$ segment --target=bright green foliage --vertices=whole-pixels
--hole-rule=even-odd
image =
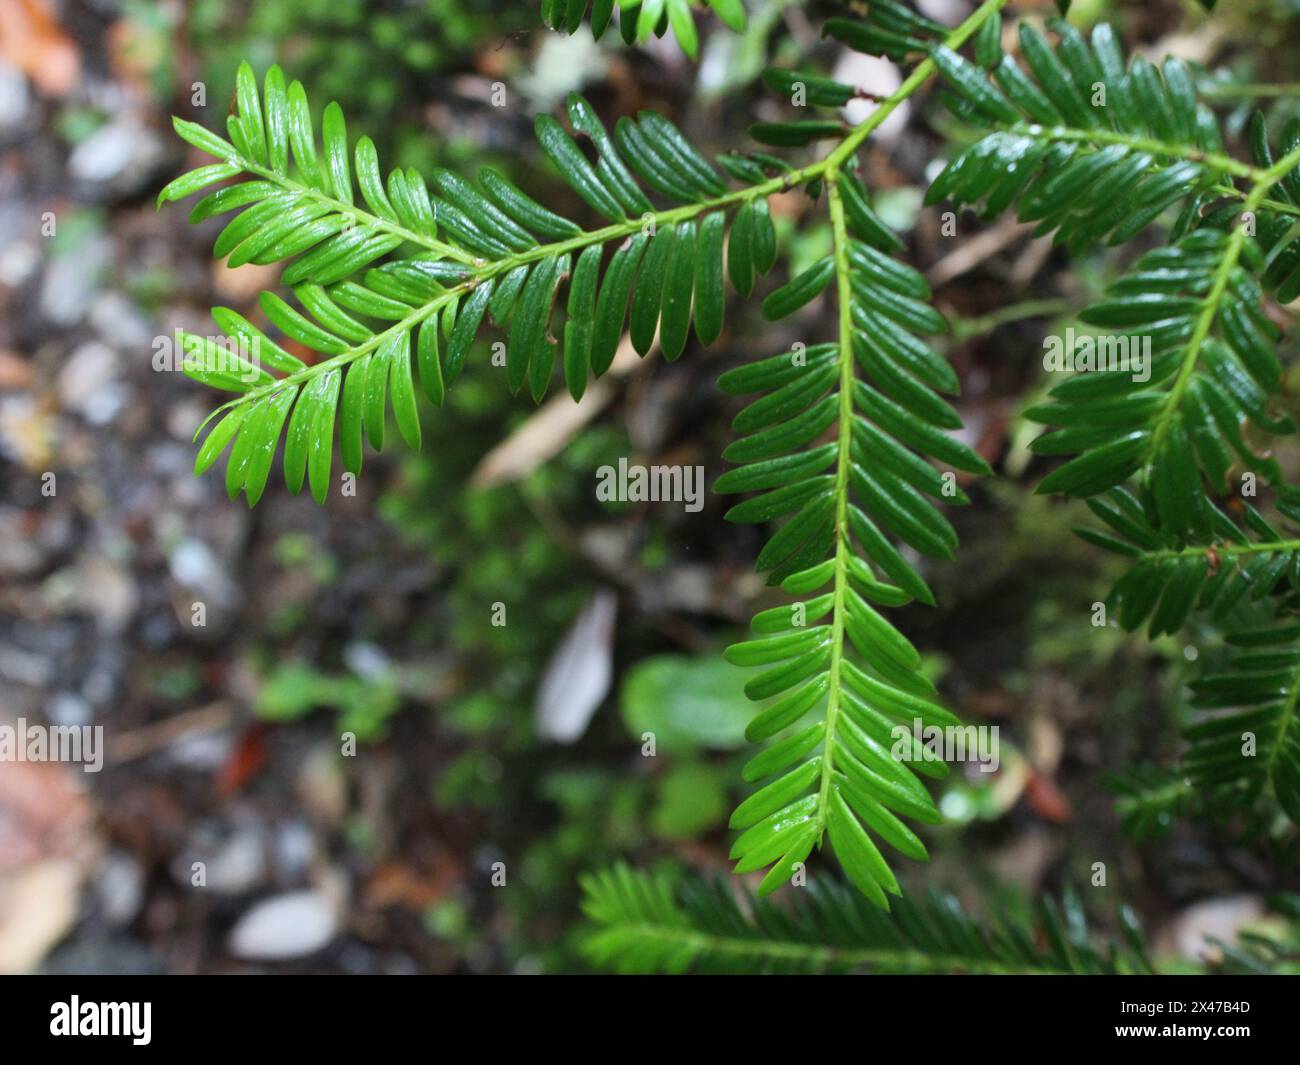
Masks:
[[[359,470],[365,441],[383,447],[390,408],[400,434],[414,447],[420,432],[415,381],[435,404],[461,371],[469,344],[486,315],[507,332],[506,379],[540,398],[559,362],[573,396],[609,366],[625,327],[643,355],[656,339],[668,360],[683,352],[690,329],[706,344],[722,332],[724,271],[743,296],[777,259],[766,195],[797,184],[829,193],[834,253],[768,296],[762,307],[768,319],[785,318],[833,287],[838,316],[837,340],[739,368],[723,379],[724,390],[758,395],[735,420],[741,437],[725,454],[739,465],[720,480],[719,491],[762,493],[733,507],[731,519],[768,522],[790,516],[757,560],[773,582],[812,600],[756,618],[759,639],[730,649],[732,661],[766,668],[745,687],[749,697],[770,702],[750,725],[749,739],[774,741],[748,764],[746,779],[765,783],[732,816],[740,870],[771,866],[762,891],[777,887],[827,834],[850,878],[879,906],[900,889],[876,841],[917,859],[926,848],[901,818],[936,822],[939,814],[918,776],[943,776],[943,764],[898,757],[895,726],[957,723],[920,670],[919,653],[876,608],[934,600],[923,578],[889,537],[934,558],[952,558],[956,535],[933,501],[966,502],[953,473],[940,473],[929,460],[972,473],[987,473],[985,461],[947,434],[962,423],[944,395],[956,393],[956,375],[922,338],[945,329],[922,276],[893,258],[903,244],[874,214],[868,193],[851,173],[853,150],[935,67],[927,60],[904,88],[824,160],[798,171],[768,155],[719,159],[737,191],[660,115],[620,119],[611,135],[583,98],[569,98],[568,124],[595,149],[594,164],[556,119],[538,116],[538,142],[578,195],[610,224],[590,233],[548,210],[489,170],[474,184],[446,171],[433,174],[433,191],[412,171],[382,175],[370,140],[350,144],[339,108],[326,108],[319,150],[303,90],[270,69],[261,99],[250,68],[242,66],[229,143],[190,123],[176,123],[181,136],[222,160],[178,179],[159,198],[173,200],[239,174],[250,179],[212,194],[195,209],[198,218],[243,207],[218,240],[218,251],[237,261],[273,262],[296,256],[285,271],[299,308],[267,292],[261,306],[274,329],[313,354],[309,365],[231,311],[216,312],[220,327],[257,345],[268,367],[223,363],[221,346],[193,338],[190,375],[238,393],[199,451],[199,470],[230,448],[226,487],[259,498],[284,426],[286,478],[294,491],[308,478],[318,499],[327,491],[335,426],[345,470]],[[883,23],[903,19],[918,33],[940,31],[895,5],[874,8],[868,19],[835,22],[827,31],[871,44]],[[988,7],[947,39],[956,47],[989,15]],[[552,323],[563,303],[568,313],[562,329]],[[811,446],[834,426],[834,441]]]
[[[954,898],[934,891],[918,900],[899,900],[890,915],[867,904],[860,895],[829,880],[814,879],[781,907],[745,896],[738,900],[732,886],[702,879],[689,879],[678,895],[667,880],[618,866],[583,879],[584,911],[595,926],[583,946],[593,963],[623,972],[807,973],[811,972],[1100,974],[1151,973],[1144,940],[1132,914],[1125,907],[1118,912],[1125,942],[1100,949],[1091,943],[1088,926],[1077,897],[1068,893],[1060,904],[1045,897],[1033,925],[1009,921],[982,923],[965,914]]]
[[[940,394],[958,390],[953,370],[921,338],[945,328],[921,275],[890,256],[900,244],[871,211],[865,191],[852,175],[841,174],[832,201],[837,251],[772,293],[762,306],[769,319],[791,314],[839,278],[842,340],[765,358],[724,374],[718,385],[727,393],[760,395],[738,413],[732,427],[743,434],[723,455],[740,465],[717,481],[717,492],[761,492],[730,509],[729,520],[766,522],[791,515],[760,554],[756,565],[802,601],[760,613],[753,621],[757,639],[730,647],[726,656],[736,664],[770,667],[745,686],[752,699],[770,701],[750,725],[749,739],[773,742],[746,767],[746,780],[769,781],[736,810],[731,826],[745,830],[732,849],[739,873],[772,864],[760,894],[785,882],[826,832],[852,882],[881,906],[899,888],[874,839],[910,857],[924,859],[925,846],[897,815],[932,822],[940,815],[916,774],[943,777],[947,765],[916,760],[898,750],[894,727],[957,724],[957,718],[938,704],[934,686],[919,672],[920,654],[876,608],[934,601],[926,582],[887,537],[887,532],[926,556],[952,558],[957,535],[931,500],[968,501],[952,474],[940,475],[927,457],[973,473],[989,472],[981,457],[945,433],[961,420]]]
[[[1243,469],[1280,488],[1283,514],[1294,502],[1257,437],[1295,431],[1273,405],[1285,375],[1265,300],[1300,296],[1300,243],[1290,232],[1300,207],[1300,123],[1286,130],[1276,159],[1261,119],[1251,126],[1253,165],[1231,158],[1181,63],[1125,62],[1109,27],[1097,26],[1089,39],[1054,21],[1058,44],[1021,25],[1021,64],[1001,51],[1001,0],[989,0],[952,33],[894,0],[873,0],[865,14],[829,19],[824,32],[850,47],[915,65],[900,88],[855,128],[836,115],[758,124],[755,139],[783,147],[834,138],[830,152],[799,168],[763,152],[706,160],[668,120],[648,112],[606,128],[581,96],[569,98],[566,125],[546,114],[535,125],[541,149],[603,225],[590,231],[550,211],[489,169],[472,182],[450,172],[381,174],[372,141],[350,141],[338,106],[325,108],[319,144],[302,88],[271,68],[260,93],[249,67],[241,67],[228,141],[179,119],[179,135],[220,160],[173,181],[160,202],[241,177],[198,202],[194,220],[240,209],[216,243],[231,262],[283,262],[295,303],[263,293],[264,329],[221,307],[213,315],[223,333],[256,349],[257,360],[232,360],[220,343],[188,338],[190,376],[237,394],[202,444],[196,466],[204,470],[228,448],[227,489],[259,498],[282,432],[286,481],[325,498],[336,428],[344,469],[359,470],[365,441],[382,448],[391,418],[409,444],[420,443],[419,390],[437,405],[458,375],[485,317],[504,331],[507,383],[541,400],[558,368],[575,398],[609,366],[626,328],[634,350],[680,357],[691,333],[708,345],[724,328],[724,274],[744,297],[778,259],[767,197],[800,186],[827,205],[831,252],[764,298],[763,315],[773,321],[833,306],[834,337],[755,360],[720,377],[722,391],[747,397],[717,490],[748,494],[727,513],[730,520],[778,524],[756,565],[798,601],[758,613],[753,638],[728,649],[728,660],[760,671],[744,689],[761,707],[745,734],[764,746],[743,772],[759,788],[734,811],[736,871],[766,870],[759,896],[788,881],[825,838],[863,899],[817,888],[788,915],[759,905],[750,919],[715,891],[679,905],[663,886],[622,871],[592,882],[588,905],[605,930],[596,954],[646,967],[918,967],[945,948],[945,968],[1094,970],[1127,962],[1089,953],[1074,920],[1048,922],[1045,952],[1014,930],[982,933],[943,906],[905,907],[896,925],[877,914],[900,889],[884,853],[927,857],[912,823],[940,819],[920,778],[944,776],[948,767],[916,757],[897,726],[957,724],[920,668],[920,654],[881,611],[934,598],[913,555],[952,559],[957,535],[936,503],[967,503],[955,473],[987,474],[986,461],[955,439],[957,376],[926,340],[946,329],[922,276],[896,258],[905,246],[881,221],[856,174],[856,151],[905,99],[940,74],[945,104],[979,134],[939,175],[927,197],[1027,219],[1073,250],[1128,241],[1152,224],[1170,223],[1169,244],[1141,257],[1081,318],[1097,330],[1150,340],[1150,375],[1090,370],[1063,381],[1029,416],[1051,427],[1034,450],[1067,457],[1041,488],[1085,497],[1110,530],[1086,538],[1135,560],[1111,600],[1125,626],[1175,633],[1199,606],[1231,626],[1242,651],[1194,689],[1211,716],[1192,724],[1181,772],[1133,781],[1123,808],[1141,831],[1164,827],[1197,790],[1249,804],[1270,796],[1296,817],[1300,755],[1294,718],[1300,653],[1287,647],[1300,552],[1252,508],[1241,530],[1218,501]],[[793,104],[837,110],[859,92],[823,75],[769,71],[764,80]],[[671,27],[689,51],[695,28],[684,3],[643,1],[620,22],[639,37]],[[545,3],[547,22],[572,31],[589,11],[598,37],[610,21],[613,3]],[[1227,758],[1232,732],[1254,731],[1260,757]],[[1241,624],[1243,604],[1275,609],[1266,632]],[[826,935],[852,937],[850,956],[810,946]],[[712,4],[727,21],[739,4]]]
[[[304,91],[273,67],[266,74],[263,98],[247,63],[238,77],[238,112],[228,120],[229,143],[195,124],[176,119],[179,135],[223,161],[184,174],[161,191],[158,201],[176,200],[240,174],[249,179],[211,192],[192,209],[192,221],[240,209],[216,240],[215,254],[234,264],[291,261],[282,275],[299,305],[263,292],[260,308],[279,335],[313,354],[304,361],[234,311],[218,307],[213,316],[225,337],[245,342],[234,354],[218,340],[187,335],[185,371],[197,380],[240,395],[217,411],[224,414],[200,448],[195,470],[209,468],[229,446],[226,481],[231,498],[243,488],[251,506],[261,497],[282,431],[286,482],[296,492],[308,478],[318,501],[328,493],[335,430],[344,469],[360,472],[365,441],[377,451],[385,445],[389,411],[408,446],[421,442],[417,387],[436,405],[457,377],[485,316],[506,334],[506,374],[513,392],[524,386],[540,402],[559,363],[574,398],[610,365],[631,312],[633,343],[645,355],[657,330],[666,359],[681,355],[691,324],[702,343],[713,342],[723,329],[725,211],[739,205],[742,240],[732,242],[731,270],[743,292],[771,265],[776,244],[765,201],[752,191],[735,192],[667,119],[649,112],[620,120],[611,136],[586,100],[575,94],[568,101],[568,122],[597,149],[594,166],[562,124],[545,114],[536,119],[541,148],[581,198],[611,224],[590,233],[538,204],[497,172],[484,168],[476,185],[446,170],[432,174],[433,192],[416,171],[391,170],[385,182],[369,137],[350,144],[343,115],[335,103],[325,109],[319,147]],[[650,196],[676,204],[679,209],[657,210]],[[561,311],[560,290],[568,280],[567,313]],[[605,244],[616,247],[607,264],[601,264]]]
[[[662,37],[670,28],[684,51],[693,59],[698,57],[698,33],[692,8],[708,6],[724,24],[737,33],[744,29],[746,21],[742,0],[702,0],[698,4],[688,0],[541,0],[542,21],[553,29],[573,34],[587,17],[593,36],[599,40],[611,23],[615,10],[619,10],[619,31],[625,43],[645,42],[651,35]]]
[[[758,493],[730,509],[729,520],[763,522],[786,519],[759,556],[756,566],[801,602],[764,611],[754,618],[755,639],[728,648],[729,661],[765,670],[746,685],[746,695],[765,704],[746,731],[750,740],[768,743],[745,767],[746,781],[763,784],[734,813],[730,825],[741,832],[731,850],[737,873],[768,868],[758,891],[763,896],[788,881],[827,836],[847,877],[870,901],[885,909],[901,889],[879,844],[917,860],[928,856],[924,844],[903,819],[933,823],[941,817],[919,777],[943,777],[949,767],[916,756],[910,736],[917,725],[957,725],[920,669],[920,654],[878,609],[934,601],[930,589],[890,536],[926,556],[952,559],[957,535],[932,500],[967,502],[952,470],[942,474],[931,461],[976,475],[990,472],[983,458],[949,435],[962,421],[943,395],[957,392],[956,375],[923,338],[945,330],[922,275],[893,258],[904,245],[876,216],[867,191],[850,171],[855,146],[934,68],[927,60],[903,89],[842,141],[820,166],[803,170],[828,197],[833,252],[767,296],[761,309],[770,321],[792,315],[833,288],[837,310],[837,341],[804,347],[730,371],[718,381],[723,391],[754,397],[732,423],[741,436],[723,455],[738,465],[715,484],[717,491]],[[872,6],[864,18],[830,20],[826,31],[854,47],[893,54],[914,50],[942,29],[893,3]],[[799,74],[766,78],[795,104],[835,106],[847,99],[848,86]],[[756,138],[787,146],[837,134],[838,123],[815,120],[761,124]],[[954,47],[972,33],[995,8],[986,7],[950,38]]]

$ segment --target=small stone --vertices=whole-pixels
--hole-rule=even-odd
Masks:
[[[155,333],[147,318],[127,296],[115,291],[106,291],[98,296],[90,308],[89,319],[92,326],[103,341],[120,351],[137,352],[149,349]]]
[[[337,932],[337,919],[334,905],[323,891],[303,890],[274,896],[255,905],[241,917],[229,934],[227,947],[231,954],[240,959],[273,961],[300,958],[316,953],[328,945]]]
[[[56,325],[67,326],[75,325],[84,318],[98,290],[110,260],[110,245],[103,237],[92,237],[81,242],[74,251],[56,256],[49,263],[42,281],[38,305],[42,315]]]
[[[222,896],[236,896],[252,891],[261,884],[267,873],[265,833],[254,823],[237,824],[232,830],[206,821],[195,829],[186,848],[178,855],[173,865],[173,875],[180,882],[194,885],[195,890],[206,890]],[[203,863],[203,881],[201,885],[194,884],[195,862]]]
[[[89,424],[99,426],[109,425],[129,400],[130,391],[117,377],[122,356],[100,341],[90,341],[79,346],[65,363],[60,373],[58,381],[60,399],[64,409],[79,415]]]
[[[105,919],[112,927],[122,927],[130,923],[140,910],[144,895],[144,874],[139,864],[132,856],[120,851],[111,851],[101,862],[94,884],[95,892]]]
[[[170,554],[169,563],[173,579],[178,583],[212,605],[219,606],[235,601],[236,590],[231,580],[208,545],[200,540],[191,537],[182,540]]]
[[[56,692],[46,705],[45,713],[51,724],[64,727],[80,727],[90,724],[94,717],[93,707],[85,698],[73,692]]]
[[[20,70],[7,62],[0,61],[0,132],[8,132],[18,128],[24,124],[30,109],[30,94],[26,79]]]
[[[159,138],[135,116],[127,114],[119,117],[99,128],[74,149],[68,161],[69,174],[76,180],[99,184],[108,184],[118,193],[134,192],[146,181],[151,171],[161,162],[163,151]]]

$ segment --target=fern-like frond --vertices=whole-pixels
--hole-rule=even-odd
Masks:
[[[1085,341],[1092,346],[1091,367],[1051,389],[1050,402],[1027,410],[1028,417],[1056,429],[1033,442],[1036,454],[1077,456],[1045,477],[1039,491],[1092,496],[1137,475],[1150,492],[1161,529],[1205,543],[1212,531],[1212,508],[1202,486],[1202,473],[1217,492],[1226,492],[1228,472],[1238,463],[1274,481],[1280,476],[1276,461],[1251,449],[1242,430],[1245,422],[1272,434],[1294,431],[1292,418],[1269,410],[1284,375],[1275,351],[1280,332],[1264,312],[1259,276],[1266,262],[1258,246],[1239,225],[1229,234],[1213,228],[1195,230],[1174,245],[1141,256],[1133,270],[1112,284],[1103,300],[1081,314],[1083,321],[1115,335]]]
[[[1195,610],[1204,610],[1215,624],[1232,623],[1244,606],[1277,594],[1300,595],[1300,538],[1279,529],[1251,506],[1243,507],[1243,529],[1222,509],[1205,500],[1209,521],[1209,536],[1191,545],[1156,522],[1152,504],[1124,489],[1116,489],[1088,501],[1089,508],[1109,527],[1105,532],[1083,527],[1075,530],[1084,540],[1131,558],[1134,564],[1117,583],[1109,599],[1123,628],[1134,631],[1147,621],[1151,637],[1178,632]],[[1288,488],[1278,504],[1293,522],[1300,513],[1286,497],[1294,491]]]
[[[1055,51],[1034,28],[1021,24],[1020,41],[1028,75],[988,37],[977,42],[977,56],[991,74],[944,47],[934,48],[934,60],[956,94],[952,110],[991,132],[956,156],[932,185],[927,198],[982,204],[990,216],[1013,206],[1021,217],[1075,248],[1101,240],[1126,242],[1173,204],[1186,201],[1172,246],[1150,252],[1081,317],[1085,323],[1119,336],[1086,337],[1081,350],[1063,353],[1086,370],[1052,389],[1051,402],[1031,409],[1028,416],[1056,429],[1034,442],[1037,453],[1076,456],[1043,480],[1041,491],[1091,496],[1137,475],[1150,493],[1162,530],[1205,541],[1212,521],[1200,474],[1221,494],[1235,463],[1277,480],[1278,465],[1250,448],[1242,429],[1246,421],[1270,433],[1292,432],[1294,423],[1268,409],[1283,377],[1276,350],[1280,332],[1262,307],[1266,288],[1293,286],[1290,246],[1275,247],[1290,217],[1266,205],[1289,203],[1300,152],[1272,162],[1266,139],[1255,133],[1255,167],[1226,156],[1213,114],[1196,99],[1192,77],[1175,58],[1157,71],[1139,56],[1126,66],[1110,27],[1096,26],[1089,46],[1075,28],[1055,22],[1059,43]],[[1236,178],[1250,182],[1241,199],[1201,218],[1204,207],[1235,188]],[[1266,241],[1254,237],[1259,217],[1265,222]]]
[[[1139,55],[1126,64],[1115,34],[1106,23],[1097,24],[1088,43],[1074,27],[1056,19],[1050,24],[1060,39],[1055,49],[1030,24],[1019,25],[1020,51],[1029,69],[1025,70],[990,36],[981,38],[975,65],[940,45],[933,55],[952,92],[946,99],[950,109],[968,124],[987,133],[954,156],[927,192],[927,203],[982,204],[982,214],[990,218],[1013,207],[1021,221],[1038,223],[1038,233],[1055,232],[1055,239],[1075,249],[1105,240],[1113,246],[1128,241],[1172,206],[1235,178],[1254,176],[1258,169],[1226,156],[1214,114],[1196,99],[1193,79],[1184,64],[1171,56],[1158,70]]]
[[[1109,788],[1115,794],[1116,812],[1125,831],[1138,841],[1165,836],[1179,817],[1192,817],[1230,826],[1235,836],[1278,837],[1286,825],[1300,825],[1300,727],[1296,723],[1295,691],[1300,662],[1295,649],[1300,630],[1295,615],[1284,615],[1268,624],[1231,630],[1228,637],[1231,653],[1192,682],[1191,719],[1181,731],[1185,749],[1171,766],[1140,765],[1109,780]]]
[[[1110,598],[1123,628],[1134,629],[1148,621],[1151,636],[1177,632],[1195,610],[1205,610],[1212,621],[1229,628],[1225,640],[1235,650],[1222,664],[1203,671],[1192,683],[1192,708],[1203,712],[1183,731],[1187,747],[1175,772],[1162,779],[1134,779],[1120,785],[1120,814],[1138,832],[1161,827],[1194,800],[1199,809],[1244,810],[1269,793],[1292,820],[1300,823],[1300,624],[1294,612],[1300,602],[1300,539],[1267,520],[1253,507],[1245,507],[1242,528],[1217,507],[1210,506],[1211,535],[1207,542],[1187,546],[1160,529],[1136,497],[1119,488],[1087,503],[1109,527],[1107,533],[1077,529],[1086,540],[1133,558],[1133,565],[1115,586]],[[1300,524],[1300,492],[1286,485],[1275,502],[1289,522]],[[1259,623],[1261,608],[1272,620]]]
[[[1192,706],[1203,713],[1183,733],[1188,746],[1180,761],[1180,770],[1198,790],[1216,795],[1216,808],[1247,807],[1268,792],[1294,824],[1300,825],[1300,685],[1300,619],[1290,615],[1268,625],[1231,631],[1225,639],[1233,651],[1218,668],[1208,671],[1192,683]]]
[[[708,7],[733,31],[740,32],[745,28],[746,18],[742,0],[701,0],[695,4],[690,0],[542,0],[541,10],[543,23],[555,30],[573,34],[587,20],[594,38],[599,40],[611,24],[615,10],[619,12],[619,31],[626,44],[643,43],[652,36],[661,37],[670,29],[685,52],[693,59],[697,58],[699,39],[692,8]]]
[[[383,448],[389,410],[404,441],[416,448],[421,436],[415,382],[435,405],[459,374],[485,316],[504,331],[507,384],[541,401],[559,364],[574,398],[609,367],[630,315],[632,343],[644,355],[657,335],[666,359],[680,356],[692,326],[701,343],[712,343],[724,326],[724,247],[729,212],[736,216],[728,256],[733,283],[745,295],[774,259],[775,239],[765,197],[783,185],[757,167],[729,165],[729,173],[756,176],[757,183],[734,190],[664,117],[650,112],[620,120],[611,135],[585,98],[569,97],[568,122],[594,148],[594,164],[560,122],[544,114],[536,122],[540,146],[575,192],[609,223],[591,232],[541,206],[494,170],[485,167],[474,184],[445,169],[433,173],[433,192],[415,171],[395,169],[383,181],[373,143],[364,136],[350,149],[344,118],[335,103],[325,109],[320,152],[304,90],[271,67],[261,97],[250,67],[238,71],[237,113],[228,119],[230,142],[179,118],[174,124],[181,137],[222,161],[187,173],[163,188],[158,201],[176,200],[238,176],[247,179],[209,192],[191,211],[194,222],[237,209],[213,249],[231,264],[289,262],[282,276],[298,306],[271,292],[261,294],[262,328],[226,308],[213,312],[221,337],[185,336],[185,372],[200,381],[237,394],[201,446],[195,468],[202,472],[230,448],[225,482],[232,497],[242,488],[252,506],[264,489],[280,435],[285,432],[285,481],[297,492],[307,476],[318,501],[327,493],[336,430],[344,469],[359,473],[364,443]]]
[[[806,972],[1108,974],[1150,973],[1143,937],[1131,912],[1120,909],[1125,943],[1095,946],[1077,898],[1068,893],[1060,904],[1045,898],[1033,924],[1008,921],[982,923],[967,915],[953,898],[933,890],[918,901],[901,900],[890,915],[868,905],[859,894],[830,880],[814,879],[781,906],[746,896],[738,899],[730,886],[698,878],[688,879],[678,895],[666,878],[638,872],[621,865],[583,878],[583,910],[595,926],[584,941],[584,951],[596,965],[630,973],[649,972],[802,973]]]
[[[844,138],[823,162],[788,176],[827,194],[833,251],[764,299],[763,312],[770,321],[787,317],[834,288],[837,337],[725,373],[718,386],[734,394],[756,396],[732,423],[741,436],[723,455],[737,465],[714,485],[719,492],[758,493],[727,512],[732,521],[783,523],[758,556],[757,567],[801,602],[764,611],[753,620],[757,638],[727,649],[731,662],[768,667],[745,687],[749,698],[764,703],[746,735],[768,745],[746,765],[745,779],[763,785],[736,809],[730,826],[741,831],[731,851],[738,872],[768,868],[758,890],[764,896],[786,882],[827,836],[847,876],[871,902],[885,909],[901,889],[877,841],[917,860],[928,856],[923,843],[903,818],[934,823],[940,814],[919,778],[946,776],[946,764],[927,759],[912,741],[916,727],[958,727],[958,718],[940,704],[934,686],[920,670],[920,654],[877,608],[934,599],[923,577],[891,539],[930,557],[952,558],[957,534],[932,500],[967,501],[952,471],[940,472],[931,460],[974,474],[990,472],[983,458],[950,435],[962,422],[944,395],[957,392],[956,374],[923,338],[945,330],[923,276],[893,257],[904,245],[874,212],[867,191],[849,170],[858,145],[904,100],[935,73],[935,61],[925,56],[895,93]],[[871,5],[865,17],[828,22],[827,31],[860,50],[923,54],[943,29],[892,2]],[[851,90],[829,79],[768,74],[767,82],[799,102],[835,106]],[[799,144],[833,132],[839,124],[816,121],[760,125],[753,133],[772,144]],[[942,40],[956,49],[997,13],[1002,0],[992,0]],[[756,166],[766,159],[758,155],[731,165]]]
[[[944,776],[948,766],[914,757],[909,738],[915,722],[950,727],[958,719],[938,703],[934,686],[919,672],[920,654],[876,608],[934,599],[924,580],[886,534],[930,557],[952,558],[957,534],[931,500],[968,501],[951,473],[942,475],[930,458],[973,473],[989,472],[983,458],[947,434],[962,421],[941,394],[957,392],[956,375],[922,338],[945,328],[922,276],[890,256],[900,243],[872,212],[865,190],[850,173],[827,176],[834,251],[765,299],[764,316],[781,319],[814,299],[834,281],[839,340],[757,361],[724,374],[719,387],[735,394],[760,394],[738,414],[732,426],[743,435],[723,455],[739,465],[717,481],[716,491],[760,493],[729,510],[730,521],[785,521],[760,554],[756,565],[801,602],[761,612],[753,621],[758,638],[727,650],[732,663],[770,667],[745,687],[750,698],[768,703],[747,729],[750,740],[773,742],[744,769],[746,780],[767,782],[735,811],[731,827],[743,830],[732,851],[738,873],[772,865],[759,890],[762,895],[788,880],[826,833],[849,878],[880,907],[900,889],[874,839],[912,858],[926,858],[925,846],[899,816],[937,822],[939,814],[917,775]]]
[[[1176,820],[1193,808],[1200,808],[1198,793],[1189,780],[1176,771],[1143,764],[1123,773],[1112,776],[1108,781],[1108,789],[1115,795],[1116,812],[1126,833],[1139,842],[1166,836]]]

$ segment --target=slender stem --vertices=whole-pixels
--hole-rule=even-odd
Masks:
[[[1293,204],[1266,197],[1260,201],[1259,206],[1273,212],[1300,217],[1300,208]],[[1230,185],[1216,185],[1210,191],[1222,196],[1243,199],[1247,196],[1247,192]]]
[[[1277,728],[1265,767],[1266,777],[1276,792],[1275,773],[1279,756],[1289,744],[1288,733],[1296,716],[1298,702],[1300,702],[1300,667],[1293,671],[1286,700],[1283,706]]]
[[[1223,543],[1210,545],[1194,545],[1180,549],[1166,549],[1140,552],[1140,561],[1147,562],[1165,561],[1207,556],[1235,558],[1243,556],[1300,551],[1300,539],[1281,540],[1242,544]]]
[[[1062,298],[1043,298],[1011,304],[982,316],[970,317],[949,317],[950,331],[954,341],[958,342],[986,334],[1003,325],[1035,317],[1054,317],[1068,312],[1073,304]]]
[[[1003,132],[1041,140],[1124,147],[1166,158],[1176,158],[1204,164],[1213,170],[1252,180],[1259,180],[1265,171],[1220,153],[1208,152],[1196,147],[1104,129],[1076,129],[1058,126],[1046,126],[1028,123],[1017,123],[997,126]]]
[[[827,172],[828,207],[832,230],[834,263],[837,286],[839,349],[838,417],[837,423],[838,441],[835,480],[836,510],[834,524],[835,551],[834,560],[831,650],[827,707],[817,809],[819,835],[827,820],[829,795],[834,769],[834,742],[839,710],[840,676],[844,655],[844,632],[849,559],[852,553],[848,523],[848,484],[850,470],[853,408],[854,358],[852,347],[852,299],[848,236],[844,208],[837,184],[838,170],[832,166]]]
[[[640,923],[619,925],[621,930],[642,935],[657,942],[673,942],[699,953],[803,962],[816,966],[845,965],[933,973],[957,971],[992,975],[1003,974],[1065,974],[1068,970],[955,955],[939,955],[904,949],[835,947],[831,945],[795,943],[767,938],[714,935],[683,927]]]

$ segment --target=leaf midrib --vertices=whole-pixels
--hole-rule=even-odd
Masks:
[[[854,377],[852,342],[851,266],[848,255],[848,239],[844,208],[838,187],[838,167],[833,165],[827,170],[826,181],[837,287],[839,347],[838,448],[836,464],[835,564],[833,574],[832,641],[824,743],[817,803],[817,836],[820,843],[829,814],[829,794],[834,772],[834,750],[840,702],[840,675],[844,657],[845,604],[850,550],[847,519],[849,474],[851,465],[852,388]]]
[[[242,169],[300,195],[327,204],[337,213],[352,216],[369,227],[388,232],[405,240],[422,246],[468,265],[474,262],[473,256],[458,247],[410,229],[398,223],[357,207],[354,203],[350,203],[301,182],[236,153],[234,160]]]
[[[1286,745],[1289,731],[1296,716],[1297,706],[1300,701],[1300,665],[1293,672],[1287,698],[1283,706],[1275,737],[1265,764],[1265,776],[1276,795],[1275,769],[1277,761],[1281,752]]]
[[[1077,129],[1065,126],[1052,126],[1029,122],[996,123],[991,127],[999,132],[1028,137],[1038,140],[1079,143],[1102,146],[1120,146],[1162,157],[1202,164],[1210,170],[1252,180],[1257,180],[1266,172],[1261,168],[1252,166],[1222,153],[1206,151],[1198,147],[1164,141],[1157,138],[1101,129]]]
[[[766,938],[721,936],[690,929],[641,922],[621,923],[611,926],[661,943],[678,945],[705,954],[763,958],[825,966],[836,964],[886,967],[934,973],[958,970],[989,975],[1034,974],[1051,975],[1070,975],[1071,969],[1005,962],[957,955],[937,955],[921,951],[878,948],[846,948],[823,945],[808,945]]]

